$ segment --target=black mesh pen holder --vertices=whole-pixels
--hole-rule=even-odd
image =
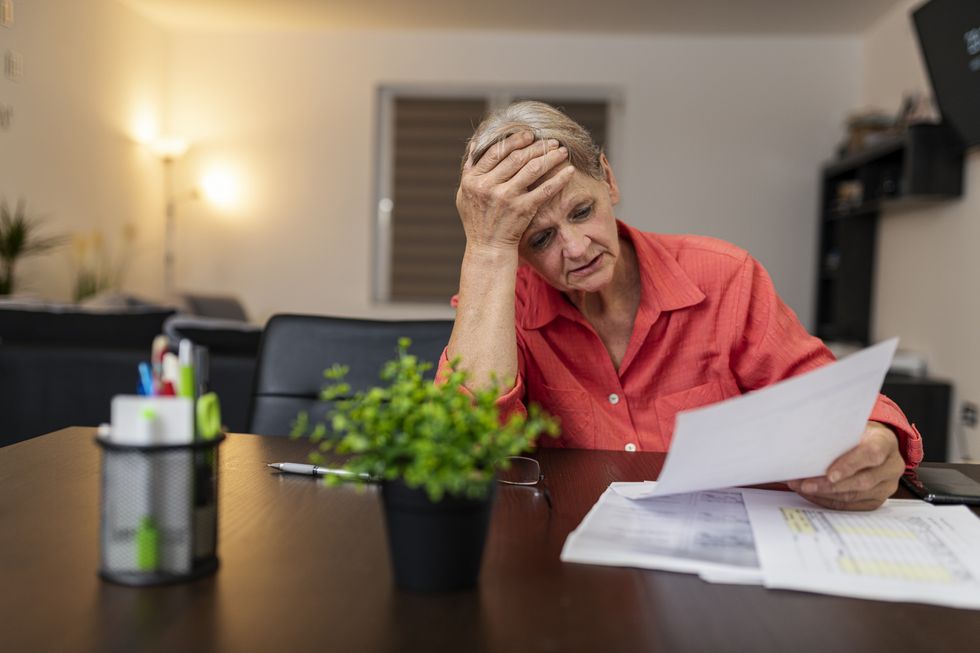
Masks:
[[[102,477],[99,576],[106,581],[133,586],[157,585],[189,581],[214,573],[219,565],[217,554],[218,482],[218,447],[226,436],[220,435],[213,440],[177,445],[126,445],[95,438],[102,450]]]

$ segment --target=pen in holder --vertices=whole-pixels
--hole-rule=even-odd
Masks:
[[[225,435],[218,433],[207,439],[194,438],[194,400],[178,397],[116,397],[113,401],[113,426],[95,439],[102,450],[102,478],[99,576],[106,580],[127,585],[153,585],[187,581],[213,573],[218,567],[217,546],[218,448]]]

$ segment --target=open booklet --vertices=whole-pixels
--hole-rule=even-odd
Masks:
[[[789,492],[748,489],[714,490],[660,497],[643,496],[655,483],[612,483],[581,523],[567,538],[561,554],[562,561],[654,569],[697,574],[706,581],[760,585],[877,600],[919,602],[980,610],[980,520],[965,506],[933,506],[917,500],[891,500],[873,512],[840,512],[820,508]]]

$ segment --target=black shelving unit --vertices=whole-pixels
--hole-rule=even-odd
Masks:
[[[953,389],[952,384],[947,380],[915,377],[897,374],[887,374],[881,392],[897,403],[905,413],[910,422],[916,426],[922,436],[924,455],[923,462],[946,462],[948,458],[950,409]]]
[[[822,183],[817,281],[816,334],[826,341],[848,342],[864,345],[869,343],[877,228],[878,220],[887,213],[949,200],[962,195],[963,165],[963,146],[953,131],[943,125],[922,124],[912,126],[902,135],[868,148],[858,153],[826,164],[822,170]],[[841,190],[851,190],[846,200],[841,200]]]

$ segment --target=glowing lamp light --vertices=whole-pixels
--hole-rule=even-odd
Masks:
[[[158,134],[158,127],[156,118],[152,110],[144,106],[137,109],[133,117],[133,120],[130,126],[130,134],[136,142],[145,145],[151,144]]]
[[[237,180],[231,172],[225,169],[212,169],[201,179],[201,191],[208,200],[219,207],[229,208],[237,204],[240,195]]]

